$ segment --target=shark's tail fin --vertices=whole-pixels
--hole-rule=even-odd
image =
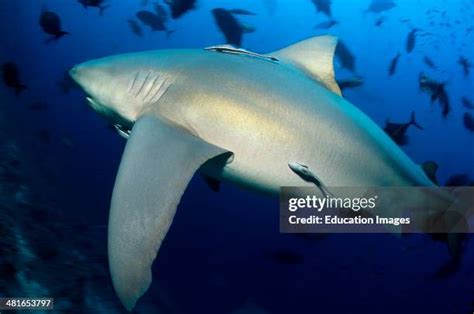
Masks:
[[[57,40],[66,35],[70,35],[70,33],[66,31],[60,31],[55,37],[56,41]]]
[[[51,37],[45,40],[45,44],[50,44],[50,43],[58,41],[59,39],[66,35],[70,35],[70,33],[65,31],[59,31],[58,33]]]
[[[415,113],[413,110],[411,114],[411,119],[409,123],[414,126],[421,130],[425,130],[424,129],[421,125],[420,126],[416,120]]]
[[[462,262],[462,258],[464,251],[465,245],[468,238],[468,234],[462,233],[443,233],[441,234],[432,234],[431,237],[433,240],[441,242],[445,244],[447,248],[450,258],[440,267],[436,273],[436,277],[441,278],[447,277],[452,275],[456,273],[461,267]]]
[[[433,233],[432,238],[439,241],[444,242],[447,246],[451,260],[440,268],[437,274],[438,278],[453,274],[460,268],[466,241],[471,228],[470,223],[474,209],[474,193],[472,193],[472,188],[466,187],[457,187],[448,191],[453,198],[450,207],[438,214],[435,214],[428,219],[433,228],[439,228],[447,232],[441,233]]]

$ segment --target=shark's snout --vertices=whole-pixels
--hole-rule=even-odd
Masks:
[[[82,88],[87,95],[86,99],[88,103],[94,110],[99,112],[103,111],[103,106],[98,103],[97,97],[98,91],[96,87],[97,85],[97,79],[99,74],[96,67],[92,66],[87,63],[84,63],[76,65],[70,69],[69,74],[74,81]]]
[[[79,65],[75,65],[74,67],[69,70],[69,74],[74,80],[76,77],[76,75],[79,71]]]
[[[118,124],[121,126],[128,126],[132,120],[134,120],[133,108],[130,103],[126,101],[127,97],[126,91],[128,86],[126,76],[124,80],[117,71],[117,58],[102,58],[78,64],[69,70],[69,74],[74,81],[79,85],[86,95],[86,99],[89,106],[95,111],[106,118],[114,124]]]
[[[91,73],[90,73],[92,69],[88,66],[84,64],[77,64],[79,65],[75,65],[71,70],[70,68],[69,74],[74,81],[78,84],[84,89],[86,89],[88,82],[88,76],[90,80]]]
[[[70,69],[69,74],[72,79],[76,82],[89,97],[94,99],[99,100],[101,94],[103,94],[103,86],[107,84],[103,82],[109,82],[110,78],[107,74],[107,69],[94,62],[89,61],[84,63],[79,64]]]
[[[77,64],[79,65],[75,65],[70,71],[69,69],[69,74],[74,81],[80,86],[84,89],[85,89],[87,81],[85,78],[86,78],[86,74],[87,70],[85,66],[81,64]]]
[[[74,67],[69,70],[69,74],[72,79],[78,83],[78,81],[80,70],[80,65],[75,65]]]

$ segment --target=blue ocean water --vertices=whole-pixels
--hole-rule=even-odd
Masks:
[[[67,238],[84,237],[95,249],[80,249],[86,260],[80,267],[91,273],[97,270],[88,269],[90,254],[106,254],[106,228],[91,233],[88,228],[107,225],[110,197],[125,141],[107,127],[107,123],[86,106],[84,94],[76,88],[64,94],[57,83],[73,65],[98,57],[127,52],[169,48],[201,48],[226,42],[210,11],[216,7],[245,9],[255,12],[255,16],[238,16],[239,20],[254,26],[255,32],[244,35],[242,47],[260,53],[271,52],[303,39],[317,35],[330,34],[339,37],[355,56],[356,67],[353,73],[336,65],[337,76],[343,78],[359,75],[365,80],[361,87],[345,90],[345,97],[383,127],[387,121],[407,122],[413,110],[424,130],[408,129],[409,143],[402,148],[418,164],[432,159],[439,164],[439,182],[444,183],[451,175],[464,173],[474,179],[474,134],[463,125],[463,115],[470,110],[462,106],[462,97],[473,98],[473,73],[466,77],[458,61],[461,55],[474,60],[473,32],[474,2],[466,0],[397,0],[395,8],[379,13],[364,12],[372,1],[358,0],[332,0],[332,15],[339,23],[329,29],[315,29],[315,25],[330,20],[309,0],[240,1],[232,0],[198,0],[196,8],[166,23],[174,32],[168,36],[163,32],[152,32],[144,25],[142,38],[132,33],[127,22],[138,10],[152,10],[152,1],[145,6],[138,0],[108,0],[103,16],[94,8],[85,9],[75,0],[2,0],[0,4],[0,64],[11,60],[18,65],[22,80],[30,88],[18,97],[9,89],[2,87],[2,116],[8,136],[17,139],[31,164],[32,186],[68,221],[78,221],[85,227],[70,232]],[[322,237],[303,238],[279,233],[278,200],[224,183],[219,193],[212,192],[200,177],[194,177],[183,197],[176,218],[153,267],[154,279],[151,289],[140,302],[136,311],[143,313],[472,313],[474,309],[474,243],[467,242],[460,269],[452,275],[441,278],[435,274],[450,258],[445,245],[421,235],[399,238],[389,235],[333,235]],[[421,71],[436,80],[444,82],[453,108],[447,117],[443,117],[439,105],[430,103],[429,95],[420,91],[418,79]],[[43,9],[54,11],[61,17],[62,26],[71,34],[49,44],[37,21]],[[273,258],[273,251],[290,250],[304,259],[294,264]],[[420,29],[413,52],[406,53],[406,36],[413,28]],[[401,53],[396,73],[389,77],[389,64],[397,52]],[[33,112],[27,106],[39,101],[48,104],[48,110]],[[112,304],[109,312],[123,311],[117,299],[112,295],[106,300]],[[88,312],[99,312],[100,300],[87,305]],[[427,56],[436,63],[437,69],[431,69],[422,60]],[[103,286],[111,289],[110,280],[104,279]],[[374,24],[382,17],[383,22],[379,27]],[[106,268],[106,258],[98,262]],[[41,130],[48,130],[48,141]]]

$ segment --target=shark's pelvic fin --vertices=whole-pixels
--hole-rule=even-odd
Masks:
[[[275,57],[282,61],[286,60],[286,61],[303,70],[308,74],[327,88],[342,97],[341,91],[335,79],[335,75],[333,62],[337,41],[337,37],[327,36],[318,36],[300,42],[280,50],[268,54]]]
[[[203,163],[216,156],[229,152],[206,142],[177,127],[152,116],[143,116],[135,123],[125,149],[115,183],[111,205],[108,234],[108,250],[110,269],[114,287],[121,301],[128,310],[132,310],[139,297],[143,295],[151,283],[152,278],[151,267],[163,240],[172,222],[180,199],[190,180]]]

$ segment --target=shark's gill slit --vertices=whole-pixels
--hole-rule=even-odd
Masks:
[[[155,92],[151,98],[150,97],[150,102],[155,102],[159,100],[166,91],[169,86],[172,84],[168,82],[166,78],[162,78],[164,79],[161,79],[159,84],[157,84],[157,87]]]
[[[137,92],[135,96],[135,97],[139,98],[138,97],[141,93],[143,89],[147,83],[149,79],[150,73],[149,71],[146,76],[142,82],[142,84],[138,91]]]
[[[134,89],[137,78],[138,80],[139,72],[136,72],[136,73],[129,87],[128,92],[129,93]]]
[[[158,74],[157,73],[151,84],[143,98],[143,99],[145,102],[147,98],[156,85],[156,83],[158,79],[161,76]]]

